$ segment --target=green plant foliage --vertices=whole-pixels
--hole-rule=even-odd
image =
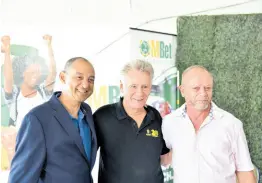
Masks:
[[[215,84],[213,96],[213,100],[218,106],[231,113],[243,122],[244,128],[246,134],[253,163],[262,171],[262,14],[251,14],[249,15],[231,15],[209,16],[200,16],[182,17],[178,18],[178,42],[176,63],[179,70],[183,72],[188,66],[195,65],[202,65],[212,72]],[[259,181],[262,183],[262,176]]]

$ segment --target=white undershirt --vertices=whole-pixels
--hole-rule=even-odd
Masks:
[[[26,114],[33,108],[43,103],[44,100],[43,99],[39,92],[37,92],[36,96],[32,97],[33,98],[24,97],[20,91],[17,101],[17,109],[18,113],[16,123],[16,129],[18,130],[20,127],[23,119]]]

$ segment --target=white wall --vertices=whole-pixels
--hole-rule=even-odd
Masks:
[[[177,16],[186,15],[191,15],[193,12],[193,15],[209,15],[232,14],[260,13],[262,13],[262,0],[164,0],[160,1],[144,0],[132,0],[131,21],[132,27],[136,27],[146,22],[149,22],[138,28],[144,29],[175,34],[177,34],[177,29],[176,24]],[[150,20],[160,19],[165,18],[158,21],[152,21]],[[217,8],[217,10],[213,10]],[[235,5],[237,6],[230,6]]]
[[[88,57],[89,58],[93,56],[116,38],[127,30],[128,24],[129,11],[128,0],[44,0],[1,0],[0,9],[0,36],[7,34],[11,36],[13,42],[37,46],[41,51],[42,45],[41,39],[42,35],[47,33],[52,35],[54,40],[54,48],[57,60],[64,62],[71,57],[79,55]]]

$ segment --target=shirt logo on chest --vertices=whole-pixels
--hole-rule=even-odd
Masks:
[[[157,130],[151,129],[152,130],[148,129],[147,130],[146,136],[157,137],[159,137],[159,132]]]

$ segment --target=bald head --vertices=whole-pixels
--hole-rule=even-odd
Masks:
[[[199,65],[195,65],[188,67],[182,74],[182,85],[184,85],[188,83],[190,79],[195,78],[193,77],[197,77],[201,75],[201,76],[205,76],[211,79],[213,83],[213,77],[211,73],[204,67]]]
[[[182,84],[179,88],[183,97],[184,97],[188,107],[195,110],[200,111],[202,111],[208,109],[211,103],[212,98],[213,78],[212,74],[205,68],[205,67],[196,65],[188,68],[183,72],[182,77]]]
[[[93,70],[94,68],[90,61],[89,62],[86,58],[82,57],[74,57],[70,59],[66,62],[64,69],[64,71],[67,71],[70,67],[71,69],[71,65],[72,66],[74,62],[81,61],[86,62],[84,63],[88,64]]]

